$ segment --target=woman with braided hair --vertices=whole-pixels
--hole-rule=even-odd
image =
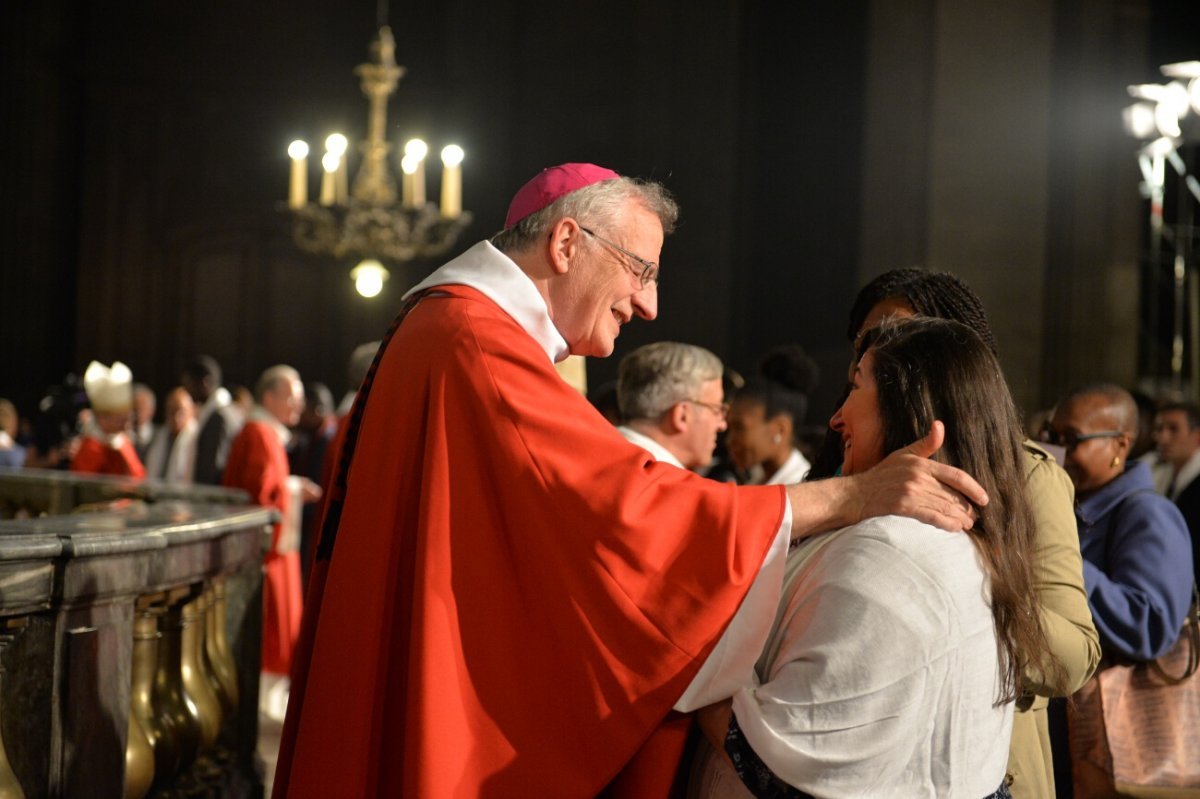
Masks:
[[[1046,451],[1028,439],[1023,444],[1027,488],[1035,520],[1034,589],[1052,655],[1061,667],[1052,677],[1035,668],[1023,675],[1014,723],[1008,767],[1012,793],[1015,798],[1055,796],[1053,764],[1047,710],[1050,697],[1068,697],[1082,686],[1095,670],[1100,658],[1099,638],[1086,600],[1078,535],[1074,523],[1074,489],[1068,476]],[[968,284],[952,274],[905,267],[881,274],[861,289],[850,312],[847,337],[854,344],[885,318],[919,315],[954,320],[972,328],[995,355],[998,349],[981,300]],[[841,463],[841,436],[832,431],[810,477],[832,475]]]
[[[878,276],[860,290],[850,311],[847,338],[854,342],[866,330],[877,326],[880,320],[889,316],[909,316],[918,315],[959,321],[974,330],[993,353],[998,355],[998,348],[980,298],[963,280],[948,272],[935,272],[916,267],[891,270]]]

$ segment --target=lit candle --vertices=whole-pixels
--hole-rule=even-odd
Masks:
[[[401,160],[402,184],[402,204],[404,208],[409,209],[416,207],[414,200],[415,192],[415,174],[417,167],[417,160],[409,156],[404,156]]]
[[[339,166],[340,158],[332,153],[327,152],[322,159],[323,172],[320,195],[320,205],[325,206],[331,206],[335,200],[335,174]]]
[[[347,158],[343,156],[339,160],[339,164],[335,179],[335,198],[338,205],[346,205],[348,202],[348,175]]]
[[[462,206],[461,197],[461,166],[464,156],[463,148],[453,144],[445,147],[441,153],[443,168],[441,190],[441,214],[444,218],[453,219],[458,217],[461,213]]]
[[[327,137],[325,142],[327,153],[337,156],[339,163],[334,175],[334,201],[340,205],[346,204],[348,197],[348,182],[347,171],[348,171],[346,154],[348,146],[348,140],[343,134],[334,133]]]
[[[404,149],[404,159],[409,161],[412,168],[412,182],[411,204],[407,207],[418,208],[424,206],[426,201],[425,192],[425,181],[424,160],[428,152],[428,147],[425,142],[419,139],[413,139],[406,143]],[[405,164],[402,160],[402,172]]]
[[[288,148],[288,154],[292,160],[289,189],[289,208],[294,209],[300,208],[307,204],[307,164],[308,146],[304,141],[296,140],[291,143]]]

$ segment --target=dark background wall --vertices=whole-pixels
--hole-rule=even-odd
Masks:
[[[917,263],[960,272],[981,292],[991,311],[1017,398],[1027,408],[1048,402],[1069,383],[1102,376],[1130,383],[1139,375],[1137,306],[1141,219],[1132,142],[1119,131],[1125,84],[1158,79],[1157,63],[1200,57],[1200,23],[1184,3],[1110,0],[1006,3],[864,0],[835,4],[610,0],[565,4],[536,0],[447,0],[391,7],[398,61],[409,68],[388,111],[392,142],[420,134],[436,148],[452,140],[466,148],[464,204],[475,216],[458,250],[497,230],[514,189],[544,165],[582,159],[665,181],[681,202],[683,221],[664,249],[660,321],[627,327],[616,354],[664,337],[700,343],[746,372],[770,344],[797,340],[817,357],[827,377],[813,408],[828,408],[846,361],[844,317],[857,286],[884,269]],[[227,382],[248,384],[268,365],[285,361],[342,392],[345,359],[354,345],[382,334],[404,289],[438,264],[392,265],[393,278],[373,301],[355,295],[346,264],[298,252],[279,204],[287,198],[287,143],[298,136],[316,144],[332,129],[363,137],[366,108],[353,73],[377,27],[374,2],[169,3],[45,1],[7,8],[0,57],[4,113],[0,202],[0,339],[6,348],[0,390],[28,413],[45,387],[94,359],[127,361],[138,378],[162,391],[173,385],[186,356],[209,352],[225,366]],[[588,364],[593,385],[614,375],[616,358]]]

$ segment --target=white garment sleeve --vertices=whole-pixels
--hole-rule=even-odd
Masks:
[[[765,557],[759,573],[738,610],[712,652],[675,706],[678,711],[689,712],[732,696],[737,690],[754,685],[754,667],[772,626],[781,597],[784,570],[791,537],[792,509],[787,499],[781,525]]]

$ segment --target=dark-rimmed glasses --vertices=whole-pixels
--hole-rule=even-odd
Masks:
[[[1081,434],[1070,431],[1061,432],[1050,429],[1044,429],[1041,435],[1042,441],[1056,446],[1064,447],[1068,451],[1073,450],[1080,444],[1093,439],[1112,438],[1117,438],[1125,434],[1121,431],[1105,431]]]
[[[652,282],[657,285],[659,268],[657,264],[641,257],[585,227],[580,226],[580,230],[612,248],[631,259],[642,267],[640,273],[630,265],[626,265],[639,279],[640,284],[643,289]]]
[[[727,418],[730,408],[730,403],[710,403],[692,399],[686,399],[685,402],[704,407],[722,419]]]

